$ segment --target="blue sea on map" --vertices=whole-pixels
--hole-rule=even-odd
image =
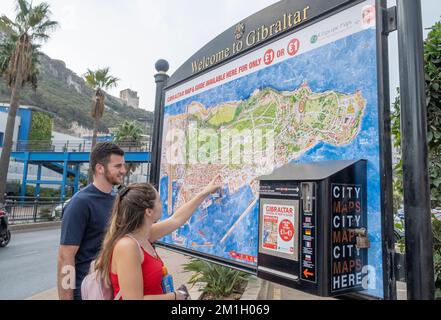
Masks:
[[[179,102],[165,107],[165,117],[184,113],[187,105],[196,101],[208,108],[230,101],[247,100],[256,89],[271,88],[280,91],[294,91],[306,82],[314,93],[330,91],[352,94],[360,90],[367,103],[360,133],[348,146],[336,146],[320,143],[305,153],[298,159],[292,159],[292,162],[315,162],[331,160],[354,160],[363,159],[368,160],[368,227],[372,246],[369,252],[369,264],[375,268],[376,280],[375,289],[370,289],[368,293],[379,297],[383,296],[380,191],[379,142],[377,80],[376,38],[375,29],[369,29],[282,62]],[[258,250],[258,215],[259,205],[257,201],[252,210],[233,230],[224,240],[226,234],[245,210],[255,199],[249,187],[245,187],[232,195],[225,190],[221,199],[206,209],[199,209],[188,224],[178,231],[178,235],[182,242],[177,244],[170,235],[162,239],[163,243],[179,246],[211,256],[239,263],[245,263],[255,266],[255,262],[234,259],[230,252],[236,252],[257,258]],[[163,176],[160,182],[161,199],[164,205],[163,214],[167,218],[167,192],[168,178]],[[173,182],[173,196],[175,199],[179,191]],[[204,247],[203,243],[211,243],[216,245]]]

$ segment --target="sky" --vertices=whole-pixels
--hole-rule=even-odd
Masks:
[[[153,112],[155,99],[155,87],[154,76],[156,72],[154,66],[157,60],[166,59],[170,65],[169,76],[196,52],[215,37],[247,17],[276,2],[275,0],[172,0],[155,1],[151,0],[45,0],[51,5],[52,19],[60,22],[60,28],[53,33],[51,39],[43,46],[42,51],[54,59],[63,60],[69,69],[81,76],[89,69],[95,69],[110,66],[112,75],[121,79],[117,87],[108,92],[119,97],[119,91],[129,88],[138,92],[141,107]],[[441,18],[441,3],[437,0],[422,0],[424,27],[428,27]],[[395,33],[391,38],[391,88],[398,86],[398,64]],[[0,0],[0,14],[5,14],[9,17],[14,17],[15,0]],[[394,0],[389,0],[392,5]],[[42,2],[35,0],[34,3]]]

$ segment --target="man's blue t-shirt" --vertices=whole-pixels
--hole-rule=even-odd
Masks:
[[[103,193],[92,184],[75,195],[66,206],[63,211],[63,214],[60,244],[70,246],[80,246],[75,258],[76,280],[76,288],[74,291],[74,298],[77,300],[81,299],[81,285],[82,281],[88,273],[92,261],[95,260],[100,250],[112,209],[115,197],[113,194]]]

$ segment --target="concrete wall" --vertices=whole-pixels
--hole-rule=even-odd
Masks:
[[[6,127],[8,115],[0,105],[0,133],[3,133],[3,138],[1,142],[0,143],[0,150],[2,149],[5,130],[6,130]],[[19,129],[21,122],[21,117],[19,116],[17,116],[15,124],[13,140],[14,142],[18,140],[17,139],[19,134]]]

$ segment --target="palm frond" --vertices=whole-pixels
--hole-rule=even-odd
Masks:
[[[47,41],[50,37],[48,34],[42,33],[33,33],[32,36],[32,40],[35,40],[41,42]]]
[[[118,82],[121,80],[115,77],[109,77],[106,82],[104,86],[104,88],[108,89],[111,88],[116,87]]]
[[[30,11],[31,5],[25,0],[17,0],[16,7],[15,11],[16,11],[17,16],[16,17],[16,21],[21,24],[24,23],[26,23],[27,17]]]
[[[117,78],[110,75],[109,76],[110,70],[111,69],[109,67],[98,69],[94,71],[88,69],[88,70],[84,76],[85,79],[87,84],[92,88],[96,90],[99,89],[108,89],[113,87],[117,85],[117,83],[120,79]]]
[[[49,19],[51,15],[51,11],[49,9],[50,5],[44,2],[35,7],[31,8],[28,15],[28,22],[29,28],[34,29],[45,22],[46,21],[50,21]]]
[[[87,85],[91,88],[95,90],[98,88],[98,84],[96,80],[95,74],[96,73],[88,69],[86,73],[83,76],[85,80]]]
[[[34,33],[42,34],[46,34],[49,32],[55,31],[59,26],[59,24],[57,21],[47,20],[45,21],[34,28]]]
[[[18,26],[6,16],[4,15],[3,14],[0,18],[0,31],[4,33],[8,36],[17,35],[18,31]]]
[[[17,0],[16,7],[16,12],[18,16],[19,14],[24,16],[28,14],[29,12],[30,4],[25,0]]]

